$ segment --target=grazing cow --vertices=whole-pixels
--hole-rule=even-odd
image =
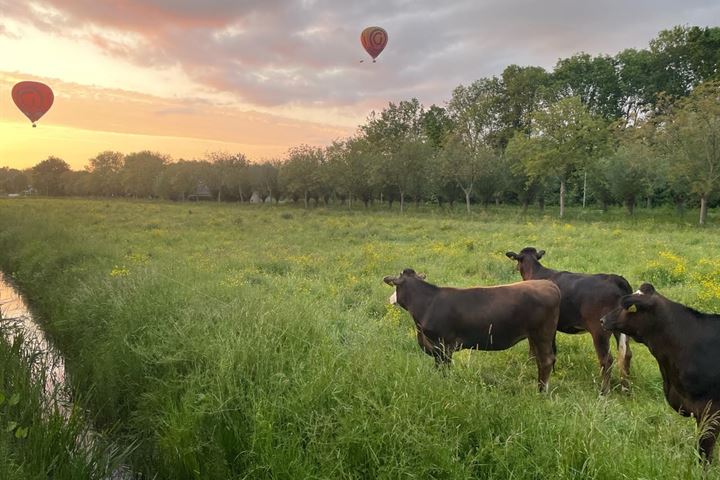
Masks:
[[[519,254],[507,251],[506,256],[511,259],[517,261],[517,269],[524,280],[548,279],[558,285],[562,294],[562,298],[558,326],[560,332],[571,334],[587,332],[591,334],[601,369],[602,384],[601,393],[609,392],[611,367],[613,362],[609,341],[611,334],[603,329],[600,324],[601,317],[618,306],[621,297],[632,292],[630,285],[622,276],[610,274],[584,274],[552,270],[541,265],[539,261],[544,254],[544,250],[539,251],[532,247],[525,247]],[[621,374],[622,387],[626,389],[629,385],[628,378],[632,353],[624,335],[616,335]]]
[[[703,433],[699,441],[700,456],[709,462],[720,428],[720,314],[704,314],[668,299],[656,292],[651,284],[646,283],[634,294],[623,297],[619,307],[606,315],[601,321],[604,328],[614,332],[621,332],[646,345],[657,360],[663,381],[664,394],[670,406],[684,416],[694,416]]]
[[[549,376],[555,362],[554,341],[560,306],[560,289],[551,282],[542,280],[489,287],[481,287],[462,289],[436,286],[424,281],[424,275],[418,275],[413,269],[406,269],[398,276],[385,276],[384,282],[396,288],[389,302],[398,304],[410,313],[415,323],[418,343],[424,352],[434,357],[437,365],[448,364],[454,351],[467,348],[481,350],[504,350],[527,338],[535,354],[538,371],[538,386],[541,391],[547,390]]]

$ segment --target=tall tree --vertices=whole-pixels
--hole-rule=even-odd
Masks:
[[[50,156],[33,167],[31,171],[33,186],[37,191],[48,196],[53,195],[62,195],[64,191],[62,179],[62,174],[71,171],[69,164],[60,158],[54,156]]]
[[[657,92],[664,92],[673,97],[680,97],[688,95],[694,87],[706,80],[717,79],[720,72],[720,27],[699,27],[677,26],[671,29],[661,31],[656,38],[650,42],[650,51],[654,59],[652,71],[655,77],[654,83],[657,87]]]
[[[221,201],[223,193],[229,193],[233,196],[237,196],[242,203],[245,196],[251,195],[251,179],[249,173],[249,168],[250,162],[244,154],[240,153],[230,153],[218,151],[219,152],[211,152],[206,155],[206,160],[212,164],[214,172],[210,181],[213,187],[217,192],[217,202]]]
[[[522,159],[529,176],[538,179],[556,178],[560,184],[560,217],[564,217],[566,185],[568,180],[576,169],[583,168],[596,152],[597,147],[606,141],[607,130],[603,121],[590,114],[578,97],[570,97],[558,101],[532,114],[532,128],[529,136],[516,135],[511,142],[520,142],[511,149],[516,152],[524,151]]]
[[[503,94],[501,82],[497,77],[478,80],[467,86],[460,85],[453,90],[452,97],[448,103],[447,111],[453,123],[453,133],[459,136],[467,147],[474,152],[479,152],[482,147],[489,147],[495,149],[501,147],[502,132],[503,128],[502,118]]]
[[[547,92],[550,82],[550,76],[542,67],[521,67],[517,65],[511,65],[506,67],[502,74],[501,119],[502,130],[500,134],[500,147],[504,150],[516,130],[529,135],[530,125],[530,114],[541,107],[547,96]]]
[[[281,194],[279,183],[279,172],[281,164],[281,160],[270,160],[265,162],[250,165],[249,168],[253,186],[260,194],[265,199],[269,201],[278,201]]]
[[[432,149],[429,144],[418,138],[410,138],[400,142],[393,154],[392,158],[387,166],[386,173],[392,185],[396,187],[400,200],[400,212],[404,213],[405,196],[410,193],[418,202],[427,192],[431,175],[427,168],[429,160],[432,156]]]
[[[454,182],[462,191],[465,197],[466,209],[467,213],[470,213],[470,200],[477,183],[480,179],[490,162],[488,161],[492,156],[492,151],[488,148],[483,146],[474,151],[466,146],[463,141],[459,136],[450,136],[439,156],[441,175],[442,180]]]
[[[373,182],[381,192],[387,194],[387,199],[391,205],[395,194],[399,195],[401,202],[401,211],[403,211],[405,197],[411,190],[417,193],[428,179],[427,173],[418,167],[412,170],[402,170],[402,165],[412,164],[416,166],[427,159],[416,154],[421,151],[423,156],[431,154],[431,148],[426,137],[424,108],[416,98],[409,101],[402,101],[398,104],[391,103],[380,114],[372,112],[367,123],[360,128],[361,134],[368,143],[369,160],[371,161]]]
[[[444,145],[446,139],[452,128],[452,122],[447,112],[444,108],[433,105],[424,112],[422,120],[424,134],[434,151],[439,151]]]
[[[151,197],[154,193],[161,173],[164,167],[168,164],[170,160],[168,156],[162,154],[149,151],[142,151],[126,155],[122,169],[119,173],[124,192],[133,197]]]
[[[124,156],[121,152],[105,151],[90,159],[86,171],[90,173],[88,180],[91,193],[95,195],[108,196],[119,194],[122,190],[119,173],[123,166]]]
[[[583,53],[558,61],[552,76],[555,89],[560,98],[578,96],[592,114],[601,116],[609,120],[618,118],[622,111],[622,92],[616,66],[616,60],[608,56],[600,56],[592,57],[588,54]]]
[[[670,168],[672,176],[685,181],[690,186],[692,193],[700,197],[700,226],[706,223],[708,200],[711,194],[717,191],[720,186],[720,80],[700,85],[686,98],[678,102],[676,110],[664,117],[662,122],[661,145],[666,153],[674,159]]]
[[[6,167],[2,167],[0,170],[0,192],[15,194],[23,192],[27,189],[31,182],[25,172],[17,169]]]
[[[320,170],[320,166],[323,159],[323,153],[321,149],[307,145],[301,145],[292,148],[288,151],[287,158],[280,171],[280,175],[281,183],[289,194],[303,198],[305,208],[308,208],[308,203],[310,196],[321,186]]]

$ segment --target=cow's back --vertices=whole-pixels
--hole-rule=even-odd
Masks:
[[[531,280],[507,285],[463,289],[449,288],[441,288],[423,317],[419,325],[422,330],[432,337],[442,338],[468,347],[478,345],[486,349],[504,349],[524,338],[531,332],[545,328],[556,329],[561,295],[558,287],[552,282],[545,280]]]
[[[625,295],[632,293],[629,283],[622,276],[611,274],[583,274],[563,271],[554,273],[550,278],[560,289],[562,296],[558,329],[565,333],[573,333],[584,331],[584,323],[588,321],[597,320],[617,306],[620,299]]]

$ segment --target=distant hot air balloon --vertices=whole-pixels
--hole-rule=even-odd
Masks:
[[[377,27],[368,27],[363,30],[361,34],[361,43],[369,55],[373,58],[373,62],[375,62],[376,57],[382,52],[386,45],[388,40],[388,34],[383,28]]]
[[[33,123],[32,127],[36,127],[36,122],[49,110],[53,103],[54,97],[52,90],[46,85],[40,82],[28,81],[23,81],[16,84],[12,90],[12,97],[16,105]]]

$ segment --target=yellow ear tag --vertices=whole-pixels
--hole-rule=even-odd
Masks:
[[[637,312],[637,308],[635,304],[631,304],[627,309],[627,311],[631,313],[635,313]]]

